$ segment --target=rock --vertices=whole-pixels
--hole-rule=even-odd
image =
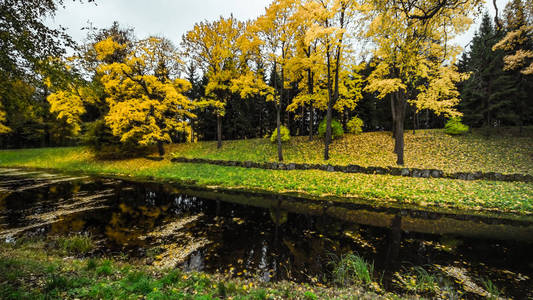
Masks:
[[[438,170],[432,170],[431,173],[431,177],[435,178],[439,178],[442,177],[442,171]]]
[[[285,164],[283,163],[279,163],[278,165],[278,169],[281,170],[285,170],[286,168]]]
[[[334,172],[335,170],[335,168],[333,166],[329,165],[328,165],[326,169],[328,172]]]
[[[387,172],[387,170],[383,168],[377,167],[374,169],[374,173],[377,174],[386,174]]]
[[[401,176],[409,176],[410,174],[410,170],[407,168],[402,168],[401,171]]]
[[[359,171],[360,169],[361,168],[357,165],[348,165],[346,168],[346,172],[355,173]]]
[[[475,179],[475,177],[473,173],[467,173],[466,176],[466,180],[470,180],[470,181]]]
[[[416,178],[421,177],[421,173],[420,170],[416,169],[413,169],[412,172],[411,176]]]
[[[421,173],[421,177],[425,178],[429,178],[431,173],[430,170],[422,170]]]
[[[296,168],[296,167],[294,163],[290,163],[289,165],[288,163],[287,169],[290,170],[295,170]]]

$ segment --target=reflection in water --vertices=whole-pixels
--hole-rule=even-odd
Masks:
[[[489,278],[514,296],[532,295],[533,260],[531,256],[532,224],[525,222],[505,222],[501,224],[494,220],[456,218],[449,215],[425,217],[419,213],[391,212],[364,207],[357,209],[329,204],[309,203],[292,199],[274,200],[247,195],[212,193],[201,191],[185,191],[170,185],[126,182],[121,180],[77,178],[55,175],[8,173],[0,173],[0,236],[7,238],[23,234],[38,234],[65,235],[77,232],[88,233],[99,242],[100,250],[108,254],[125,253],[134,259],[163,267],[181,265],[184,269],[224,273],[240,277],[257,276],[266,281],[285,279],[308,282],[326,281],[329,275],[331,259],[352,251],[375,263],[376,273],[389,286],[393,273],[408,265],[424,266],[431,265],[452,277],[472,276]],[[485,236],[505,235],[509,241],[490,240]],[[522,280],[509,280],[509,273]]]

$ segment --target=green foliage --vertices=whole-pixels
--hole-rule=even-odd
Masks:
[[[500,297],[501,293],[497,286],[489,279],[482,278],[481,281],[483,285],[483,286],[488,293],[487,298],[492,300],[501,298]]]
[[[85,254],[95,249],[95,244],[89,236],[83,235],[75,235],[67,237],[60,237],[57,241],[59,248],[66,252],[66,253],[78,255]]]
[[[309,300],[316,300],[319,298],[311,291],[306,291],[304,294],[304,299]]]
[[[282,125],[280,127],[281,139],[281,143],[286,142],[290,140],[290,132],[288,128]],[[270,138],[270,141],[273,143],[277,143],[277,127],[273,132]]]
[[[469,79],[460,84],[461,96],[462,100],[459,105],[460,109],[464,114],[464,122],[473,127],[511,125],[521,124],[526,118],[527,112],[531,110],[531,106],[526,104],[528,97],[518,74],[504,71],[504,51],[500,50],[493,51],[493,47],[503,36],[504,31],[496,30],[489,14],[485,13],[482,18],[481,23],[471,42],[471,46],[464,53],[458,65],[462,72],[471,72]]]
[[[104,260],[95,270],[98,275],[110,275],[113,273],[113,269],[112,262],[109,260]]]
[[[461,123],[461,119],[459,118],[453,118],[449,120],[448,120],[445,125],[445,133],[449,134],[450,135],[462,135],[468,132],[469,128],[468,126]]]
[[[334,140],[340,138],[344,135],[344,131],[341,124],[336,120],[332,118],[331,124],[332,136],[332,140]],[[326,134],[327,125],[326,118],[324,118],[319,125],[318,129],[318,133],[319,137],[324,138]]]
[[[332,273],[334,283],[335,283],[341,286],[348,286],[354,284],[361,284],[368,285],[373,282],[374,274],[374,264],[368,262],[358,255],[349,252],[348,254],[342,255],[340,259],[334,258],[330,264],[334,267]]]
[[[363,121],[363,120],[357,117],[353,117],[347,124],[347,128],[348,132],[354,134],[358,134],[362,133]]]

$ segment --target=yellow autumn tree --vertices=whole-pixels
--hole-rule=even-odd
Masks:
[[[46,74],[42,74],[45,76],[44,83],[50,93],[46,99],[50,105],[50,111],[62,125],[64,130],[70,134],[75,136],[80,134],[82,122],[81,118],[86,112],[85,101],[89,102],[93,100],[94,96],[93,92],[72,66],[75,63],[76,57],[68,57],[67,59],[53,58],[49,58],[47,62],[51,70]]]
[[[250,31],[259,43],[260,52],[263,58],[274,77],[273,80],[275,93],[272,99],[276,104],[276,121],[278,160],[283,161],[281,137],[281,113],[285,88],[288,83],[286,75],[287,63],[288,59],[293,55],[293,44],[295,37],[295,32],[290,25],[292,17],[297,8],[298,0],[274,0],[266,9],[264,14],[255,20],[254,24],[250,27]],[[278,85],[278,78],[280,83]]]
[[[201,68],[208,79],[208,83],[205,90],[205,97],[199,104],[203,106],[209,106],[213,107],[217,120],[217,147],[222,148],[222,119],[225,114],[225,107],[227,102],[231,97],[232,80],[237,76],[236,71],[237,59],[239,56],[239,49],[238,40],[244,30],[244,23],[236,20],[232,15],[230,18],[221,18],[212,22],[202,22],[195,24],[194,28],[186,33],[182,39],[182,46],[185,54]]]
[[[359,4],[356,0],[308,0],[300,8],[297,13],[301,15],[300,19],[307,19],[312,21],[305,35],[306,45],[317,40],[317,49],[314,54],[322,57],[322,64],[325,70],[325,77],[327,97],[326,132],[325,138],[324,159],[329,160],[329,146],[332,140],[332,131],[331,126],[333,109],[340,97],[341,75],[343,71],[344,57],[349,46],[349,41],[351,32],[347,31],[356,20]]]
[[[158,37],[151,37],[135,43],[123,62],[116,62],[108,64],[101,64],[98,68],[98,72],[107,95],[106,101],[110,107],[109,112],[105,117],[106,124],[111,128],[113,135],[119,137],[122,143],[130,143],[143,146],[157,144],[160,155],[164,154],[163,144],[172,142],[171,135],[178,133],[184,133],[190,136],[190,120],[196,116],[190,111],[194,108],[192,101],[182,94],[190,88],[190,82],[172,76],[171,68],[178,60],[178,54],[169,41]],[[109,38],[94,45],[101,60],[123,46]]]
[[[315,116],[315,110],[319,108],[318,104],[324,95],[320,89],[320,78],[324,73],[325,68],[322,63],[322,57],[316,53],[318,41],[317,39],[306,39],[306,33],[315,22],[306,14],[301,12],[305,1],[299,1],[297,10],[291,18],[289,25],[295,33],[294,50],[294,55],[287,61],[287,69],[289,76],[293,80],[298,82],[298,93],[287,107],[287,111],[294,112],[301,108],[301,113],[300,118],[304,118],[304,114],[306,107],[309,111],[309,140],[313,139]]]
[[[454,66],[455,58],[461,49],[448,42],[466,30],[472,22],[470,12],[481,4],[481,0],[460,0],[442,1],[434,0],[419,2],[397,0],[375,1],[365,1],[361,9],[369,21],[367,35],[375,45],[374,54],[374,70],[369,77],[366,91],[375,93],[380,100],[390,96],[395,142],[394,151],[397,155],[397,164],[404,165],[404,122],[407,103],[413,103],[418,109],[431,109],[438,115],[444,115],[448,117],[461,115],[455,108],[459,100],[456,83],[467,78],[467,74],[459,74]]]
[[[0,134],[4,134],[9,132],[12,130],[7,126],[3,124],[6,122],[6,115],[0,102]]]

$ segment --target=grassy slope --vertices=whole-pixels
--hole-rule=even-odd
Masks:
[[[302,171],[298,170],[288,171],[279,171],[218,166],[203,164],[183,164],[171,163],[167,160],[157,161],[142,158],[112,161],[96,160],[88,149],[80,147],[72,148],[55,148],[0,151],[0,166],[11,166],[49,168],[68,171],[80,171],[97,174],[124,175],[138,177],[152,177],[156,179],[184,180],[193,181],[198,185],[231,188],[255,189],[276,192],[299,192],[316,196],[330,195],[347,197],[356,197],[382,201],[386,203],[412,203],[424,206],[432,206],[486,210],[511,211],[532,214],[533,210],[533,183],[516,183],[485,181],[468,181],[445,179],[428,179],[381,175],[351,174],[313,170]],[[345,201],[353,201],[349,198]]]
[[[448,136],[441,130],[419,130],[414,136],[410,130],[405,136],[405,158],[407,167],[440,169],[446,172],[459,172],[474,171],[533,174],[533,131],[530,127],[525,134],[521,136],[509,130],[486,138],[481,132],[476,132],[463,136]],[[341,165],[354,164],[365,166],[395,166],[396,158],[392,151],[394,142],[389,132],[371,132],[358,135],[346,135],[343,139],[334,141],[331,150],[331,158],[328,163]],[[171,149],[176,156],[195,158],[204,158],[230,160],[257,161],[264,162],[277,160],[277,148],[266,139],[252,139],[250,140],[224,141],[222,150],[216,150],[216,142],[201,142],[194,144],[185,144],[173,145]],[[283,146],[285,162],[312,163],[326,163],[323,159],[323,143],[316,139],[310,143],[306,137],[293,137],[291,141]]]

